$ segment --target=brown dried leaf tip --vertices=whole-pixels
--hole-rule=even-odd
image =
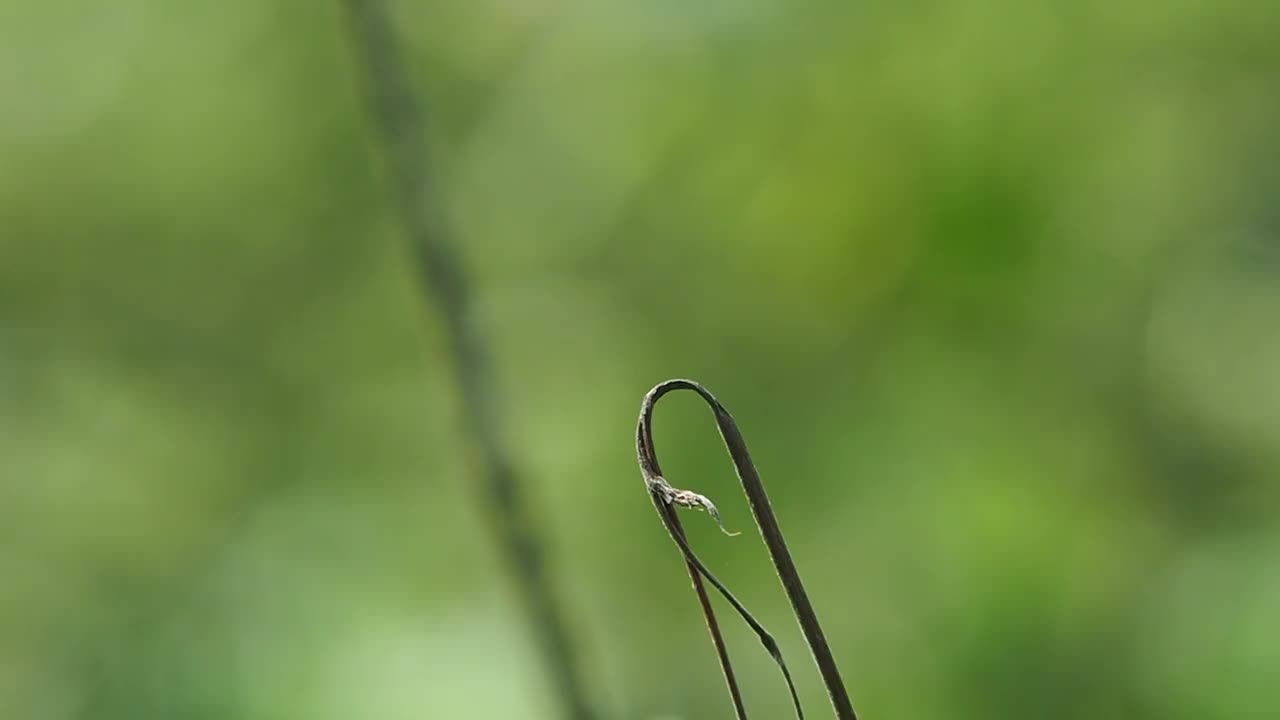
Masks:
[[[726,528],[715,505],[705,496],[689,490],[683,490],[672,487],[664,478],[658,477],[649,482],[651,489],[661,495],[664,501],[668,504],[707,512],[717,524],[722,532],[729,536],[738,536],[740,532],[731,531]]]

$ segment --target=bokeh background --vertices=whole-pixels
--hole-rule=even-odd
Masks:
[[[868,718],[1262,719],[1280,716],[1280,4],[1252,0],[884,2],[477,0],[393,5],[412,75],[427,108],[434,174],[476,295],[473,321],[494,351],[503,432],[544,530],[556,586],[602,718],[728,718],[729,705],[682,565],[649,506],[634,463],[633,429],[640,396],[659,379],[699,378],[733,410],[750,444],[859,710]],[[468,466],[438,314],[422,300],[337,2],[0,2],[0,718],[554,719],[559,713]],[[812,717],[829,713],[818,679],[757,537],[724,538],[703,515],[686,522],[705,558],[780,637]],[[753,528],[707,411],[682,394],[659,405],[656,437],[669,479],[715,498],[731,528]],[[754,638],[723,616],[750,706],[762,717],[786,717],[786,691]]]

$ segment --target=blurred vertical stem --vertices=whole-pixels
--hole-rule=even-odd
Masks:
[[[351,42],[361,65],[367,99],[392,175],[398,209],[415,252],[425,302],[435,307],[444,324],[447,348],[461,396],[461,421],[472,445],[486,506],[492,508],[494,532],[516,576],[518,590],[541,648],[543,658],[568,718],[593,718],[564,619],[553,592],[544,561],[544,551],[534,520],[516,479],[513,463],[499,438],[497,401],[494,395],[490,351],[470,321],[471,294],[456,247],[451,243],[440,197],[431,179],[423,115],[405,71],[385,0],[344,0]]]

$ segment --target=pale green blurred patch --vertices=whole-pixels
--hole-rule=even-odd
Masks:
[[[476,289],[476,318],[498,355],[505,432],[545,523],[557,583],[605,718],[726,718],[730,709],[683,571],[642,492],[631,443],[640,396],[659,379],[697,377],[737,415],[860,711],[870,718],[1264,719],[1280,715],[1273,677],[1280,664],[1280,172],[1280,5],[1245,0],[1160,2],[657,3],[484,2],[395,5],[427,114],[437,182]],[[555,708],[494,547],[453,422],[453,395],[432,309],[423,308],[364,114],[336,3],[17,2],[0,2],[0,718],[91,718],[552,718]],[[766,558],[750,532],[731,540],[696,516],[687,525],[709,562],[778,635],[812,716],[826,703]],[[713,498],[734,530],[751,526],[709,418],[695,400],[669,400],[655,426],[668,478]],[[726,628],[749,704],[762,717],[784,716],[786,693],[750,634]]]

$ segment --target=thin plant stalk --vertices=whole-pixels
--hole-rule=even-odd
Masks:
[[[514,573],[519,594],[566,717],[577,720],[594,718],[563,614],[549,580],[543,543],[508,451],[499,437],[500,408],[493,390],[491,352],[471,321],[472,292],[448,229],[437,188],[433,185],[424,131],[425,118],[406,73],[385,0],[344,0],[351,43],[360,63],[369,107],[391,173],[397,208],[414,251],[424,304],[435,309],[443,322],[446,349],[460,394],[460,414],[484,505],[489,509],[498,544]]]
[[[702,578],[697,566],[690,560],[686,559],[686,567],[706,623],[734,708],[735,716],[739,720],[747,720],[747,713],[739,685],[733,669],[726,645]],[[684,538],[684,531],[679,519],[673,509],[660,507],[658,511],[673,532]]]

